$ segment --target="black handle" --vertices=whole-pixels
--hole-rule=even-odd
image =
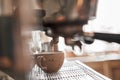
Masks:
[[[103,40],[109,42],[113,42],[120,43],[120,34],[115,34],[103,33],[94,33],[94,34],[93,38],[96,39]]]

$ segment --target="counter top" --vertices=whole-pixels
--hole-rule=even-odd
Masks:
[[[120,54],[116,54],[112,53],[111,54],[99,55],[100,56],[93,55],[81,57],[75,57],[65,58],[68,60],[79,60],[83,62],[95,62],[102,61],[115,60],[120,60]]]

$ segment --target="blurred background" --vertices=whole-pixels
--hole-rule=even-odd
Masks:
[[[73,51],[73,47],[66,45],[63,37],[59,37],[58,48],[59,51],[63,51],[67,60],[79,60],[89,66],[95,70],[108,77],[114,80],[120,80],[120,44],[113,42],[108,42],[100,40],[95,39],[93,43],[92,44],[88,44],[81,42],[82,43],[82,47],[81,50],[78,46],[74,46],[74,50]],[[98,0],[96,18],[88,21],[88,24],[84,25],[83,28],[82,28],[84,32],[94,32],[107,33],[120,34],[120,9],[119,11],[120,4],[120,0]],[[21,57],[24,57],[20,55],[22,53],[22,49],[18,45],[22,45],[21,44],[22,42],[23,52],[24,53],[30,53],[26,47],[26,46],[24,43],[24,40],[28,43],[27,46],[29,45],[29,49],[33,54],[37,54],[42,51],[49,51],[49,48],[44,46],[45,49],[41,49],[42,47],[42,43],[50,42],[53,39],[50,37],[44,35],[46,34],[42,31],[38,30],[34,30],[30,33],[31,37],[30,35],[29,37],[27,33],[22,33],[21,32],[22,36],[21,38],[25,38],[23,41],[23,43],[20,39],[20,43],[15,42],[17,43],[17,48],[16,47],[18,53],[16,58],[16,62],[18,59],[20,62],[20,63],[25,61],[25,64],[30,62],[29,59],[27,61],[23,60],[28,58],[26,58],[27,54],[22,61]],[[25,30],[29,30],[31,28],[27,28],[28,26],[32,27],[30,26],[32,25],[30,24],[35,24],[33,20],[33,23],[31,23],[32,19],[29,18],[31,15],[29,11],[31,10],[28,10],[28,15],[27,17],[26,13],[21,14],[25,16],[18,16],[21,17],[26,17],[26,19],[27,20],[21,19],[21,22],[23,27],[20,29],[24,32]],[[2,78],[3,75],[7,75],[1,72],[0,73],[1,74],[3,74],[2,76],[0,75],[0,80],[4,78]],[[29,8],[29,6],[26,6],[28,7],[24,9],[23,12],[26,11],[27,8]],[[35,3],[34,2],[34,7],[37,8],[39,7],[35,5]],[[19,37],[21,36],[18,36],[16,41],[18,40],[18,42],[19,42]],[[29,39],[30,40],[26,40],[27,38],[25,37],[27,35]],[[2,14],[2,10],[0,10],[0,14]],[[21,13],[22,11],[22,6],[21,8]],[[4,76],[5,78],[9,76]],[[34,26],[38,26],[39,25],[34,25]],[[49,44],[46,45],[49,46]],[[23,8],[25,7],[24,5]],[[52,7],[51,10],[53,9]],[[15,33],[17,32],[16,30]],[[43,0],[39,0],[41,1]],[[48,4],[47,2],[46,4]],[[59,15],[58,13],[57,15]],[[25,45],[25,49],[24,47]],[[18,66],[20,66],[19,64]],[[3,0],[0,0],[1,1]],[[23,23],[22,21],[23,20]],[[28,22],[27,21],[28,19]],[[25,51],[27,52],[24,52]],[[33,25],[32,26],[33,27]]]

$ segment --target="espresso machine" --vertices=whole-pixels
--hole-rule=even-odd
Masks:
[[[103,40],[110,42],[113,42],[120,43],[120,34],[116,34],[98,33],[95,32],[89,33],[83,31],[83,25],[87,24],[89,20],[95,19],[96,15],[97,6],[98,0],[0,0],[0,70],[8,74],[14,78],[16,80],[25,80],[25,74],[32,68],[35,63],[33,57],[32,58],[32,53],[29,49],[29,45],[28,43],[31,39],[31,31],[40,30],[40,31],[44,31],[46,35],[52,38],[51,42],[51,46],[54,48],[53,51],[57,51],[56,46],[59,41],[59,36],[63,36],[65,40],[65,44],[73,47],[77,45],[81,48],[82,43],[81,42],[81,41],[85,43],[90,44],[94,42],[94,39],[98,39]],[[28,63],[32,62],[31,63],[31,64]]]

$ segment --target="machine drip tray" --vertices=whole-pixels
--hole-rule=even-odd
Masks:
[[[50,74],[44,73],[36,64],[34,67],[31,72],[30,72],[28,76],[28,80],[112,80],[99,73],[95,71],[89,67],[79,61],[65,61],[63,65],[59,71],[60,72]]]

